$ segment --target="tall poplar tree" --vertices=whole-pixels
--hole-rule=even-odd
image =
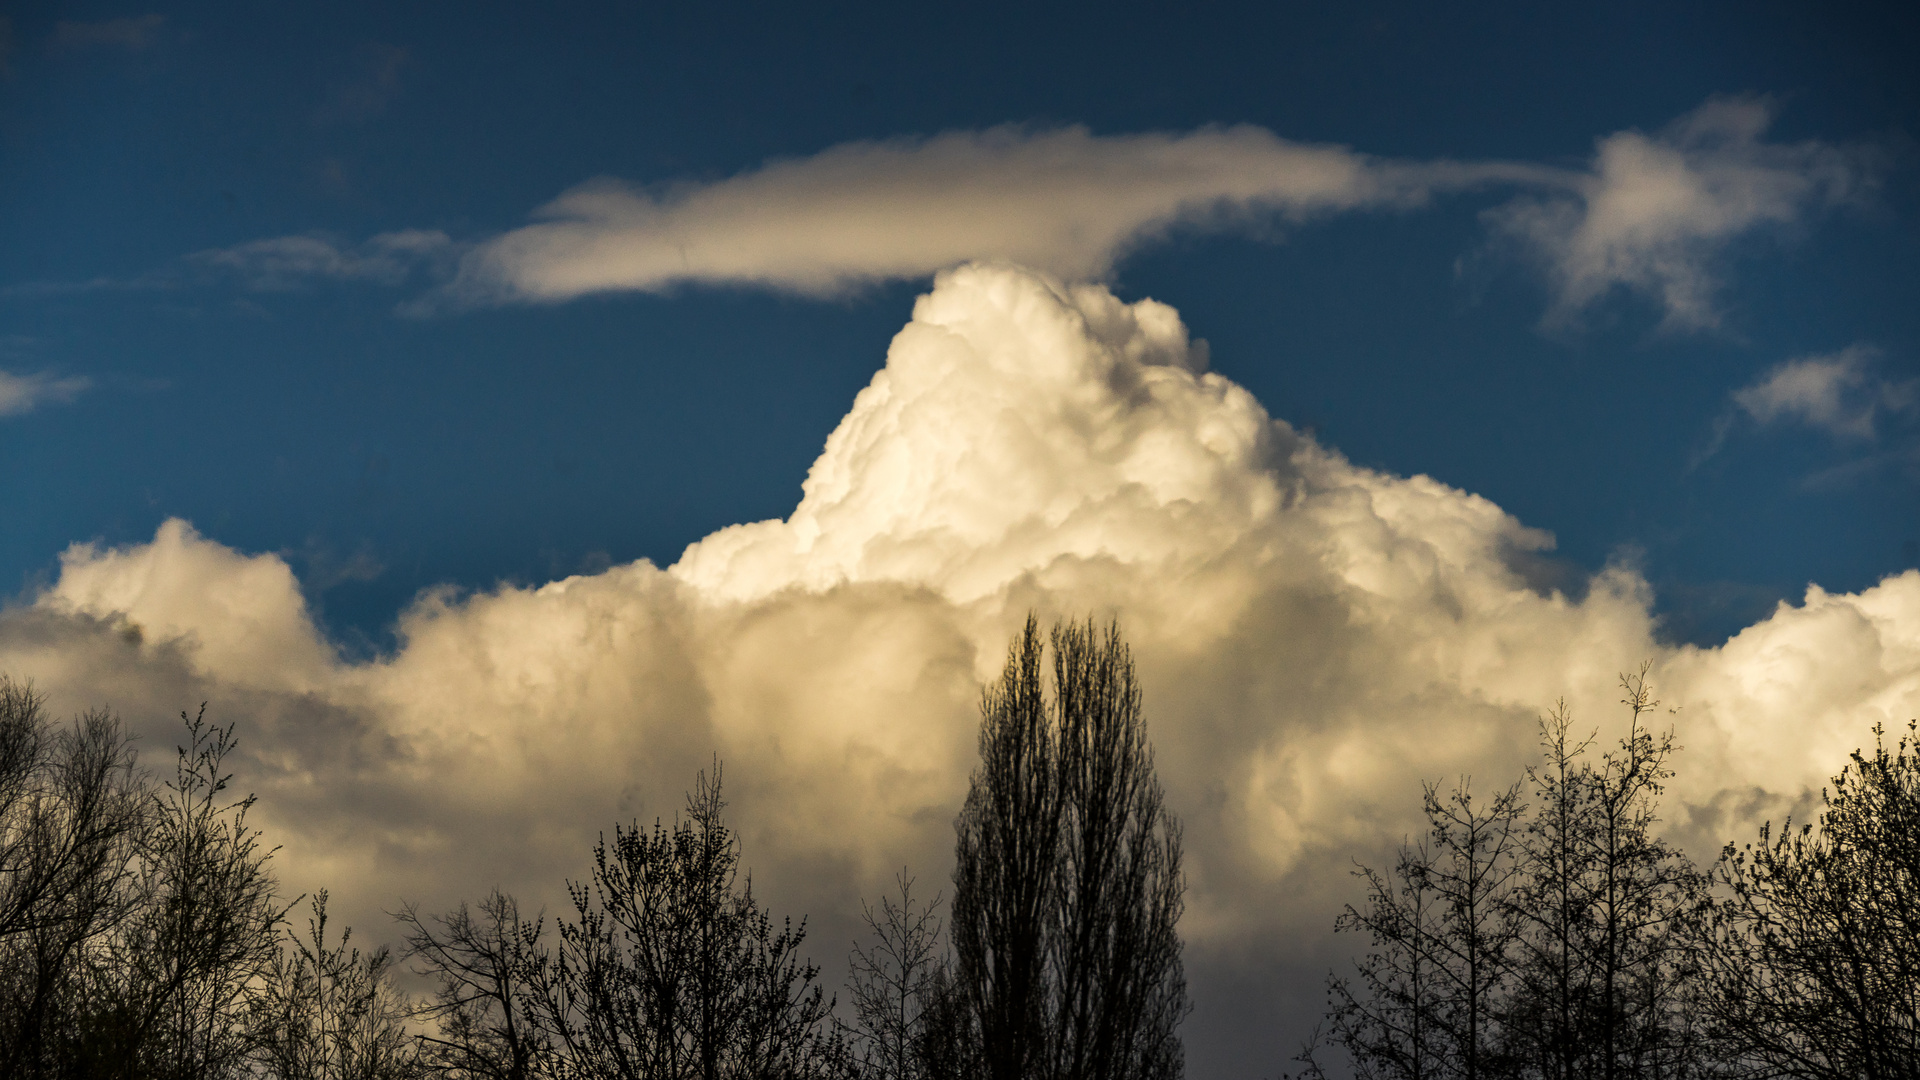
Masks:
[[[957,822],[956,863],[951,919],[957,987],[981,1054],[981,1071],[993,1080],[1126,1080],[1180,1076],[1183,1066],[1177,1026],[1188,1010],[1176,923],[1183,907],[1180,830],[1155,776],[1132,657],[1116,626],[1058,623],[1043,645],[1036,620],[1030,616],[998,682],[983,694],[980,764]]]

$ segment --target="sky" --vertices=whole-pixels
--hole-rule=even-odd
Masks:
[[[0,671],[34,679],[59,711],[110,702],[155,747],[181,707],[234,721],[290,886],[324,886],[370,935],[401,898],[442,905],[502,883],[550,902],[612,822],[670,813],[698,767],[720,754],[758,888],[810,923],[832,972],[859,912],[901,866],[942,881],[974,748],[978,696],[1024,616],[1118,618],[1138,656],[1163,777],[1188,833],[1189,1066],[1195,1076],[1274,1075],[1316,1010],[1353,858],[1377,860],[1416,823],[1420,779],[1517,777],[1541,712],[1562,696],[1604,730],[1618,719],[1614,675],[1647,659],[1684,751],[1667,819],[1696,855],[1806,800],[1858,744],[1920,712],[1920,95],[1920,18],[1896,5],[1440,5],[735,7],[355,5],[117,7],[21,2],[0,18]]]

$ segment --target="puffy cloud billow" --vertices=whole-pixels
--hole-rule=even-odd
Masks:
[[[436,905],[498,885],[554,903],[562,875],[583,875],[592,837],[615,822],[671,814],[695,772],[719,754],[757,888],[780,910],[812,912],[817,956],[842,953],[859,908],[904,863],[933,883],[950,869],[951,825],[975,758],[978,695],[1024,615],[1119,617],[1139,661],[1162,778],[1186,828],[1191,894],[1184,930],[1200,1008],[1189,1029],[1196,1070],[1273,1068],[1319,1001],[1334,911],[1354,894],[1351,859],[1375,860],[1417,826],[1420,779],[1508,783],[1531,757],[1537,715],[1560,696],[1608,738],[1622,727],[1615,674],[1647,658],[1685,749],[1666,807],[1675,832],[1697,851],[1804,800],[1870,732],[1920,713],[1920,571],[1850,596],[1813,590],[1715,649],[1659,644],[1648,585],[1628,568],[1607,568],[1568,596],[1529,573],[1552,540],[1478,497],[1433,480],[1362,469],[1282,421],[1217,373],[1172,308],[1006,265],[971,265],[940,274],[814,465],[791,516],[719,530],[664,569],[644,561],[538,587],[424,595],[401,617],[398,649],[372,661],[345,660],[320,633],[280,557],[238,553],[176,521],[129,549],[70,548],[53,585],[0,617],[0,670],[33,675],[63,710],[109,701],[165,748],[168,714],[203,699],[242,730],[241,783],[255,790],[290,885],[329,884],[354,923],[373,929],[402,896]]]

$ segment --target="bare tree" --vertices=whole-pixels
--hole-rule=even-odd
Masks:
[[[1364,910],[1348,906],[1336,922],[1336,931],[1366,933],[1369,950],[1355,961],[1359,983],[1340,977],[1329,978],[1328,1029],[1316,1033],[1297,1059],[1306,1066],[1303,1076],[1318,1078],[1326,1075],[1316,1056],[1323,1039],[1343,1050],[1360,1080],[1424,1080],[1443,1075],[1441,1038],[1437,1016],[1441,982],[1433,939],[1439,935],[1438,912],[1440,902],[1431,883],[1432,857],[1425,844],[1402,844],[1393,869],[1384,874],[1362,865],[1356,872],[1368,885]]]
[[[205,1078],[238,1074],[245,1066],[249,1038],[243,1022],[247,1000],[273,965],[288,906],[278,903],[268,850],[246,819],[256,797],[231,798],[224,794],[232,778],[223,763],[235,747],[234,728],[207,724],[204,705],[198,715],[181,714],[187,742],[177,748],[175,777],[151,793],[150,814],[133,883],[134,906],[108,941],[102,960],[114,994],[125,1003],[127,1026],[124,1059],[128,1069],[149,1077]]]
[[[1526,828],[1528,871],[1513,900],[1513,911],[1525,929],[1519,942],[1519,999],[1511,1016],[1515,1053],[1531,1075],[1562,1080],[1589,1074],[1586,1034],[1592,998],[1590,967],[1586,964],[1592,919],[1590,881],[1590,799],[1592,792],[1582,760],[1593,739],[1574,740],[1571,713],[1562,699],[1541,722],[1544,763],[1526,773],[1537,802]]]
[[[1051,634],[1051,684],[1036,620],[1030,616],[1011,649],[1001,680],[982,694],[981,763],[958,820],[951,934],[956,956],[954,978],[970,1012],[986,1075],[996,1080],[1173,1077],[1183,1070],[1177,1026],[1188,1010],[1176,925],[1183,903],[1180,834],[1155,775],[1131,656],[1115,625],[1098,632],[1091,623],[1056,625]]]
[[[951,957],[943,957],[934,965],[922,994],[922,1008],[914,1052],[917,1068],[924,1080],[975,1080],[986,1075],[983,1040],[967,993],[959,984]]]
[[[1439,932],[1432,940],[1444,1006],[1438,1011],[1439,1026],[1456,1074],[1468,1080],[1504,1074],[1505,1021],[1512,976],[1512,950],[1518,931],[1511,904],[1514,885],[1525,869],[1519,851],[1519,820],[1523,811],[1518,784],[1499,793],[1481,809],[1475,807],[1466,777],[1443,799],[1432,784],[1425,787],[1424,800],[1435,857],[1426,874],[1439,902]]]
[[[1877,725],[1872,756],[1857,751],[1824,796],[1818,819],[1795,830],[1789,819],[1776,837],[1763,825],[1758,842],[1739,849],[1728,843],[1715,875],[1728,894],[1713,906],[1704,945],[1710,971],[1708,1008],[1728,1058],[1744,1075],[1879,1079],[1920,1075],[1920,760],[1913,721],[1906,734],[1890,752]]]
[[[87,712],[66,729],[54,729],[42,714],[42,699],[31,687],[0,676],[0,1075],[25,1078],[64,1072],[66,1062],[91,1055],[97,1026],[86,1019],[98,1011],[115,1027],[125,1022],[94,993],[95,949],[119,925],[134,905],[131,884],[148,805],[126,734],[116,717],[103,710]]]
[[[330,945],[327,937],[327,892],[321,889],[312,899],[307,935],[287,934],[285,950],[274,962],[261,993],[250,1002],[258,1067],[273,1080],[405,1080],[419,1071],[404,1024],[411,1006],[389,983],[392,955],[384,946],[364,955],[350,944],[351,928]]]
[[[1655,706],[1643,667],[1620,677],[1631,719],[1628,735],[1596,765],[1581,758],[1592,742],[1571,739],[1571,715],[1562,703],[1542,724],[1546,766],[1529,772],[1538,806],[1527,834],[1528,870],[1512,906],[1520,921],[1517,1006],[1508,1013],[1514,1052],[1529,1074],[1552,1078],[1684,1075],[1697,1067],[1702,1050],[1688,986],[1695,980],[1688,918],[1702,894],[1704,879],[1687,859],[1656,836],[1657,804],[1675,747],[1671,730],[1656,734],[1644,725]]]
[[[523,922],[516,901],[496,889],[479,903],[476,915],[464,902],[447,915],[422,919],[414,905],[405,905],[395,917],[406,927],[409,955],[418,963],[418,973],[432,977],[438,985],[433,1000],[417,1009],[414,1015],[435,1025],[433,1032],[420,1034],[423,1062],[448,1080],[530,1080],[550,1064],[550,1046],[526,1010],[529,970],[539,956],[542,921]]]
[[[1504,1074],[1501,1046],[1515,932],[1509,908],[1514,881],[1521,869],[1518,848],[1519,791],[1512,787],[1477,808],[1467,779],[1444,797],[1430,784],[1423,791],[1429,834],[1418,843],[1402,845],[1394,868],[1386,875],[1362,866],[1357,872],[1369,889],[1364,910],[1349,906],[1336,922],[1336,930],[1366,934],[1369,951],[1356,962],[1359,985],[1342,978],[1330,979],[1329,1040],[1343,1049],[1360,1077],[1417,1080],[1441,1077],[1479,1078]],[[1313,1075],[1319,1073],[1310,1047],[1303,1057]]]
[[[1052,964],[1056,981],[1052,1075],[1067,1080],[1112,1080],[1172,1077],[1182,1073],[1183,1057],[1176,1028],[1189,1010],[1176,925],[1184,903],[1180,827],[1167,810],[1155,771],[1131,655],[1115,624],[1100,632],[1090,623],[1057,625],[1051,636],[1063,819],[1058,905],[1053,914]]]
[[[1047,1060],[1047,944],[1055,907],[1062,812],[1056,736],[1042,684],[1043,647],[1035,618],[1030,615],[1010,654],[1000,682],[983,692],[979,767],[975,771],[958,821],[950,930],[956,955],[956,980],[979,1032],[987,1080],[1023,1080],[1040,1075]]]
[[[941,963],[938,947],[941,925],[936,913],[942,897],[923,903],[912,895],[913,880],[904,870],[896,877],[897,897],[883,897],[878,911],[863,902],[863,915],[872,936],[867,943],[856,943],[852,954],[849,990],[856,1021],[851,1027],[852,1044],[863,1073],[874,1080],[921,1080],[924,1070],[919,1047],[923,1044],[930,998]]]
[[[820,1076],[840,1067],[842,1051],[830,1024],[832,1005],[815,982],[819,969],[798,955],[806,930],[787,921],[778,930],[753,899],[750,883],[737,891],[739,844],[724,822],[718,763],[710,777],[702,772],[681,819],[671,830],[658,821],[652,830],[617,828],[610,844],[604,838],[596,847],[592,882],[569,885],[577,919],[558,923],[558,946],[550,956],[541,950],[528,970],[527,1002],[564,1071],[573,1076],[656,1080]]]
[[[1621,676],[1631,720],[1627,737],[1596,764],[1586,757],[1593,739],[1576,740],[1564,702],[1542,721],[1543,764],[1527,771],[1533,806],[1523,808],[1518,784],[1476,806],[1464,781],[1444,799],[1431,784],[1423,788],[1428,836],[1404,848],[1389,874],[1360,869],[1369,890],[1365,908],[1347,908],[1336,929],[1366,933],[1371,941],[1356,983],[1333,979],[1326,1040],[1341,1047],[1363,1078],[1521,1077],[1549,1079],[1698,1076],[1708,1063],[1696,1005],[1700,981],[1693,934],[1704,883],[1692,864],[1655,835],[1656,805],[1674,748],[1671,733],[1650,733],[1644,719],[1655,707],[1642,670]],[[1309,1076],[1323,1075],[1310,1044],[1301,1059]]]

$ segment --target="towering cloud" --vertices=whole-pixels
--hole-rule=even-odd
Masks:
[[[241,769],[299,887],[329,882],[362,926],[403,895],[435,904],[497,884],[552,900],[561,874],[581,875],[592,834],[617,820],[671,813],[693,772],[719,753],[756,879],[777,908],[812,911],[821,953],[838,954],[858,905],[904,863],[941,878],[975,749],[978,693],[1024,615],[1118,617],[1138,654],[1163,780],[1187,830],[1192,891],[1185,929],[1200,1008],[1194,1051],[1210,1062],[1270,1063],[1285,1052],[1268,1024],[1223,1025],[1290,994],[1312,1009],[1333,910],[1351,895],[1351,858],[1374,859],[1416,824],[1421,778],[1505,783],[1528,759],[1537,714],[1559,696],[1606,734],[1618,730],[1614,673],[1647,657],[1686,749],[1669,806],[1681,838],[1706,843],[1805,797],[1877,723],[1920,714],[1920,572],[1889,579],[1859,595],[1810,594],[1716,649],[1659,645],[1645,581],[1613,567],[1570,596],[1533,581],[1527,569],[1552,542],[1483,499],[1428,479],[1364,470],[1270,415],[1244,390],[1213,372],[1173,309],[1003,264],[943,272],[825,447],[791,516],[715,532],[665,570],[644,562],[531,588],[425,595],[402,617],[399,649],[369,662],[343,660],[314,628],[289,569],[277,556],[237,554],[176,521],[133,549],[71,548],[55,581],[31,605],[0,614],[0,670],[34,675],[64,709],[108,700],[168,746],[161,717],[204,698],[240,726],[251,760]],[[1249,972],[1262,993],[1224,992]]]

